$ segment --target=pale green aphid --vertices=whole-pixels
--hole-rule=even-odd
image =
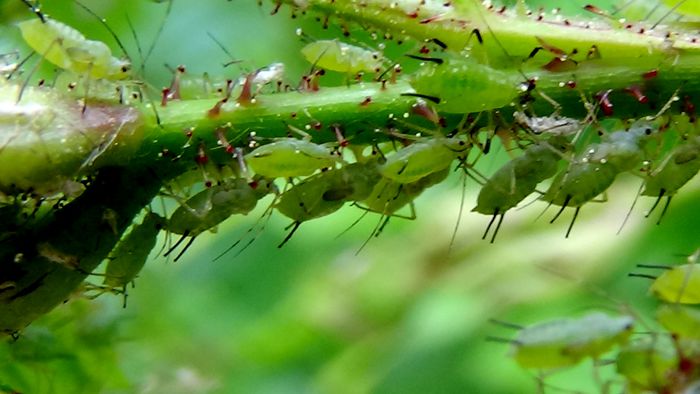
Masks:
[[[307,61],[321,68],[344,73],[355,74],[361,72],[378,72],[381,70],[383,57],[379,52],[369,50],[341,42],[337,40],[320,40],[308,44],[300,51]]]
[[[462,136],[447,138],[435,136],[429,139],[419,141],[400,149],[394,154],[387,156],[386,162],[379,167],[381,175],[398,183],[405,184],[415,182],[431,174],[449,167],[452,162],[459,157],[466,157],[471,146]]]
[[[25,42],[35,51],[53,64],[65,70],[82,75],[87,75],[92,78],[102,78],[112,80],[121,80],[129,77],[131,67],[129,62],[113,56],[108,46],[102,42],[87,39],[82,33],[67,25],[52,19],[45,17],[45,22],[39,19],[33,19],[21,22],[18,24]]]
[[[133,226],[129,233],[122,238],[109,255],[103,285],[111,289],[117,289],[126,295],[126,286],[134,280],[143,267],[151,251],[155,246],[159,232],[165,227],[166,219],[153,212],[148,212],[141,223]]]
[[[313,143],[307,140],[294,138],[284,138],[271,143],[260,146],[245,156],[246,163],[256,174],[270,178],[287,178],[311,175],[318,170],[325,168],[331,168],[341,161],[339,157],[330,147]]]
[[[700,339],[700,309],[694,307],[672,304],[670,305],[662,305],[657,308],[656,315],[656,319],[665,329],[681,338],[696,339]]]
[[[650,288],[651,293],[656,297],[665,302],[683,304],[700,304],[700,266],[694,263],[675,266],[663,272],[659,277],[655,279]]]
[[[590,201],[607,190],[612,184],[619,173],[630,170],[642,165],[644,154],[642,146],[645,137],[652,133],[652,129],[646,125],[640,124],[633,127],[628,131],[617,131],[608,135],[605,141],[587,146],[579,157],[573,160],[569,165],[566,171],[558,173],[542,200],[562,207],[550,222],[554,222],[566,207],[575,207],[575,213],[566,234],[568,237],[582,205]]]
[[[497,170],[480,190],[477,201],[477,206],[471,211],[493,216],[483,236],[485,238],[496,217],[500,217],[491,239],[492,244],[497,234],[506,212],[515,206],[535,191],[537,184],[555,175],[563,153],[571,147],[565,138],[552,138],[547,142],[537,143],[525,149],[523,155],[510,161]]]
[[[183,236],[165,253],[165,257],[173,252],[186,237],[192,238],[175,259],[177,261],[192,243],[198,235],[215,227],[234,214],[247,214],[254,209],[260,199],[276,188],[273,183],[266,179],[256,179],[252,184],[242,178],[238,178],[230,182],[212,186],[196,194],[185,201],[175,210],[168,220],[167,231]]]
[[[558,319],[528,326],[521,329],[513,340],[513,346],[512,356],[519,365],[525,368],[540,369],[551,369],[571,366],[576,364],[588,357],[596,358],[609,351],[616,345],[625,343],[631,334],[634,326],[634,319],[629,316],[611,316],[598,312],[594,312],[577,319],[571,318]]]
[[[657,223],[662,219],[670,204],[672,198],[677,192],[682,187],[692,179],[700,170],[700,137],[694,136],[684,143],[676,147],[663,161],[659,166],[650,172],[645,182],[644,189],[641,194],[647,196],[658,197],[650,210],[649,214],[655,209],[663,197],[666,197],[666,203]]]
[[[453,56],[445,59],[442,64],[429,63],[423,65],[410,81],[417,95],[428,98],[437,103],[437,108],[442,111],[452,113],[471,113],[491,110],[506,106],[515,101],[522,94],[529,90],[529,82],[518,72],[491,68],[479,63],[473,59]]]
[[[285,192],[274,207],[282,214],[294,220],[292,230],[279,246],[283,246],[291,237],[296,230],[303,222],[331,214],[341,208],[346,202],[362,200],[369,196],[380,177],[375,161],[364,163],[353,163],[338,169],[334,169],[320,173],[306,179]]]
[[[653,335],[641,337],[622,346],[616,358],[616,371],[625,378],[629,386],[627,392],[640,392],[644,390],[650,390],[654,392],[661,392],[661,389],[669,385],[672,374],[678,367],[679,358],[673,343],[667,335]]]

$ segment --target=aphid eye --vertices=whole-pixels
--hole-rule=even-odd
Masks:
[[[645,130],[645,134],[647,135],[651,135],[652,133],[652,129],[650,128],[646,128]]]

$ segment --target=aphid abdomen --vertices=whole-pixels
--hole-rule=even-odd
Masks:
[[[665,302],[684,304],[700,304],[700,267],[696,264],[692,263],[676,266],[664,272],[655,280],[650,288],[651,293],[656,297]]]
[[[186,234],[190,236],[195,236],[216,226],[234,214],[246,214],[255,208],[260,197],[244,179],[237,179],[233,183],[218,185],[205,189],[189,199],[172,214],[168,222],[168,230],[176,234]]]
[[[256,174],[271,178],[286,178],[311,175],[316,171],[323,168],[334,167],[338,160],[337,156],[334,156],[330,148],[306,141],[290,138],[261,146],[245,156],[246,162]]]
[[[403,184],[415,182],[431,174],[442,170],[448,167],[456,157],[456,153],[445,145],[440,139],[430,141],[415,143],[399,150],[399,151],[388,157],[386,162],[380,166],[380,171],[381,175],[394,181]]]
[[[309,178],[300,183],[283,193],[276,205],[275,209],[282,214],[299,223],[331,214],[339,209],[345,204],[346,200],[342,198],[323,199],[327,193],[333,194],[334,186],[327,183],[329,173],[341,170],[332,170]]]
[[[534,145],[525,150],[523,155],[512,160],[497,170],[482,188],[477,199],[477,205],[472,211],[488,215],[501,214],[514,207],[534,191],[539,183],[555,175],[559,156],[553,151],[553,147],[542,145]]]
[[[100,41],[89,40],[78,31],[67,25],[45,17],[45,23],[38,19],[33,19],[21,22],[18,25],[21,31],[23,38],[28,45],[47,60],[62,69],[77,73],[86,73],[92,78],[123,79],[129,77],[130,63],[113,57],[109,47]]]
[[[610,187],[619,172],[617,168],[609,164],[603,163],[581,162],[574,162],[569,165],[568,169],[557,175],[543,199],[555,205],[577,207],[583,205],[602,193]]]
[[[483,111],[504,107],[512,102],[523,92],[521,88],[522,76],[515,72],[509,73],[505,71],[493,69],[470,59],[464,59],[450,58],[442,64],[426,64],[416,74],[411,83],[418,94],[439,98],[438,108],[446,112],[455,113],[467,113]]]
[[[134,279],[143,267],[151,251],[154,247],[156,243],[158,234],[165,224],[165,219],[159,215],[149,211],[140,224],[134,226],[130,232],[124,236],[111,252],[109,257],[105,275],[104,285],[113,288],[120,288],[126,285]]]
[[[301,51],[306,60],[309,62],[325,69],[344,73],[375,72],[381,69],[382,65],[382,56],[377,52],[344,43],[337,40],[321,40],[307,44]]]
[[[694,137],[696,138],[675,148],[670,157],[663,163],[661,168],[651,172],[645,183],[644,189],[641,194],[644,195],[657,197],[662,195],[673,195],[683,186],[693,178],[700,170],[700,137]]]
[[[664,388],[667,388],[676,369],[679,364],[679,356],[671,339],[664,335],[648,335],[631,342],[621,348],[616,359],[616,372],[625,377],[631,385],[632,390],[647,390],[653,392],[664,392]]]

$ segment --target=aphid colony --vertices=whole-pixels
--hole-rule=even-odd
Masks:
[[[637,273],[629,275],[653,279],[649,292],[661,302],[656,311],[654,326],[646,326],[631,310],[625,313],[591,312],[577,318],[560,318],[523,326],[496,321],[496,323],[518,331],[511,339],[490,336],[492,341],[512,343],[510,355],[521,368],[540,371],[538,386],[546,387],[545,377],[549,374],[581,364],[586,359],[593,359],[593,368],[598,369],[614,366],[617,376],[610,381],[602,382],[596,372],[593,378],[604,393],[612,387],[621,387],[623,392],[636,393],[665,393],[692,392],[700,380],[700,310],[697,306],[700,302],[700,266],[696,265],[700,249],[687,258],[689,263],[673,266],[639,264],[639,268],[663,270],[659,277]]]

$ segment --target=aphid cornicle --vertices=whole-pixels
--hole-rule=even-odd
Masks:
[[[380,165],[380,173],[384,177],[401,184],[413,183],[431,174],[449,167],[452,162],[459,157],[466,157],[471,146],[464,135],[450,138],[435,136],[429,139],[415,142],[408,146],[400,149],[394,154],[387,156],[386,162]]]
[[[174,251],[185,238],[190,237],[192,238],[174,260],[177,261],[193,242],[198,235],[213,228],[234,214],[247,214],[254,209],[260,199],[275,190],[275,185],[269,180],[257,177],[252,183],[248,183],[246,179],[238,178],[232,181],[207,188],[186,200],[173,213],[169,219],[166,227],[168,231],[183,236],[164,254],[167,256]]]
[[[115,289],[125,294],[127,285],[134,280],[143,267],[151,251],[155,246],[159,232],[165,227],[166,219],[153,212],[148,212],[141,223],[133,226],[129,233],[124,236],[110,253],[105,273],[105,278],[103,284],[106,288]]]
[[[535,144],[527,148],[522,155],[510,161],[496,171],[481,189],[478,196],[477,206],[471,211],[493,216],[484,234],[483,239],[487,236],[489,230],[495,219],[500,216],[499,221],[491,239],[492,244],[497,234],[506,212],[514,207],[533,192],[538,184],[556,174],[558,163],[561,159],[563,154],[570,149],[568,141],[560,137],[554,137],[545,142]]]
[[[353,163],[338,169],[334,169],[320,173],[306,179],[285,192],[274,206],[277,211],[293,220],[292,229],[288,235],[279,246],[283,246],[291,237],[299,226],[306,221],[328,215],[340,209],[346,202],[362,200],[369,196],[380,177],[375,160],[364,163]]]
[[[307,140],[289,137],[261,146],[244,156],[249,167],[257,174],[269,178],[287,178],[310,175],[323,168],[331,168],[341,161],[339,157],[330,147],[313,143]]]
[[[377,72],[381,71],[383,58],[380,52],[369,50],[335,40],[320,40],[308,44],[300,51],[307,61],[321,68],[344,73],[353,74],[364,72]]]
[[[512,356],[518,364],[524,368],[541,369],[551,369],[571,366],[577,364],[585,358],[596,358],[609,351],[616,345],[625,343],[631,334],[634,326],[634,319],[629,316],[611,316],[598,312],[594,312],[577,319],[565,318],[535,324],[522,328],[513,340]]]
[[[657,197],[647,216],[653,212],[663,197],[666,197],[666,203],[656,224],[660,222],[667,210],[673,196],[700,171],[700,136],[692,136],[689,140],[675,148],[662,162],[659,166],[651,171],[646,179],[641,195]]]
[[[44,16],[45,21],[38,19],[32,19],[18,23],[24,41],[35,51],[53,64],[65,70],[81,75],[87,75],[92,78],[103,78],[111,80],[121,80],[129,77],[131,66],[129,62],[112,56],[111,50],[102,42],[87,39],[82,33],[67,25]]]

